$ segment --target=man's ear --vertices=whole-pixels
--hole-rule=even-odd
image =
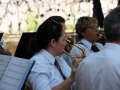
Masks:
[[[82,36],[85,36],[85,32],[81,32]]]

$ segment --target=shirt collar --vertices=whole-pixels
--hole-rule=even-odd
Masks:
[[[43,48],[40,52],[52,65],[54,65],[55,59],[53,55],[48,52],[44,49]]]
[[[92,46],[92,45],[88,40],[84,39],[83,39],[78,42],[78,43],[82,42],[90,51]]]
[[[109,49],[120,52],[120,45],[113,43],[106,43],[104,47],[104,49]]]

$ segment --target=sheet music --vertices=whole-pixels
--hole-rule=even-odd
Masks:
[[[0,55],[1,59],[0,57],[0,81],[1,79],[3,74],[10,59],[10,56],[2,55]]]
[[[6,70],[3,77],[2,78],[0,84],[0,90],[18,90],[19,85],[26,70],[28,66],[29,62],[29,60],[25,59],[18,58],[16,57],[12,57],[10,62],[7,68],[6,69]]]

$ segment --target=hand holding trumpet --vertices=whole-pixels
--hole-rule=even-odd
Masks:
[[[73,78],[75,77],[75,74],[80,63],[81,61],[82,63],[82,59],[83,60],[81,56],[77,54],[75,57],[75,58],[77,58],[72,60],[72,64],[71,69],[72,67],[72,72],[70,77]]]

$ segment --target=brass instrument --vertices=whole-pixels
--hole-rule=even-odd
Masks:
[[[63,49],[63,53],[69,56],[71,59],[76,60],[77,60],[77,57],[73,56],[69,53],[64,50]]]
[[[75,46],[81,50],[83,54],[82,53],[82,58],[86,57],[86,50],[82,47],[72,43],[70,40],[67,40],[65,41],[71,45]]]

